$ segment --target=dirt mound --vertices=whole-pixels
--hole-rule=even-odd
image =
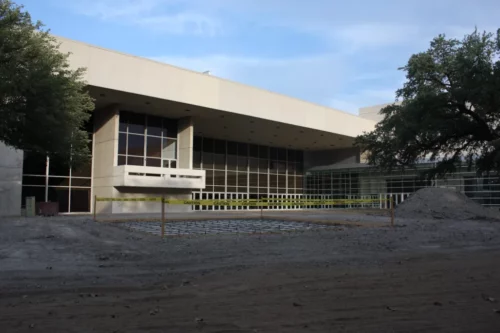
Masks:
[[[461,193],[455,190],[443,188],[424,188],[414,193],[405,201],[396,207],[396,216],[406,218],[448,219],[462,220],[473,219],[497,219],[497,212],[491,209],[482,206]]]

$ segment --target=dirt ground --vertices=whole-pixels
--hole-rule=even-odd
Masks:
[[[398,220],[396,228],[337,227],[332,229],[267,235],[224,235],[161,239],[155,236],[131,231],[114,224],[95,223],[84,217],[0,219],[0,332],[299,332],[500,332],[500,222],[431,220]]]

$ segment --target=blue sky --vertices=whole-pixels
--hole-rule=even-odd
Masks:
[[[54,34],[116,50],[165,62],[198,71],[210,70],[213,75],[255,86],[356,114],[359,107],[394,101],[394,91],[404,83],[404,74],[397,69],[404,65],[411,54],[427,49],[431,39],[440,33],[459,38],[473,30],[476,25],[481,30],[495,31],[499,27],[500,5],[497,0],[381,0],[375,1],[361,0],[151,0],[17,0],[37,19],[43,21]]]

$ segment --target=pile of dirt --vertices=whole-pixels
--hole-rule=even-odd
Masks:
[[[466,220],[469,219],[496,219],[498,214],[493,210],[480,205],[456,190],[444,188],[425,188],[416,192],[403,202],[396,207],[396,216],[404,218],[442,219]]]

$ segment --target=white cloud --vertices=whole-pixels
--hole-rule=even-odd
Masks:
[[[382,47],[390,45],[399,45],[412,42],[415,38],[419,38],[419,29],[417,26],[401,24],[390,24],[373,22],[375,23],[366,23],[341,27],[333,30],[333,37],[338,41],[357,49],[363,48]]]
[[[214,36],[222,30],[222,26],[218,20],[209,15],[196,11],[184,6],[186,2],[185,0],[94,0],[91,6],[84,0],[74,0],[64,5],[71,7],[75,11],[85,15],[95,17],[102,20],[111,21],[122,24],[133,25],[158,33],[200,35]]]
[[[160,33],[164,32],[174,34],[184,34],[201,35],[214,36],[223,30],[220,25],[215,19],[201,15],[192,13],[182,13],[175,15],[168,15],[154,16],[135,19],[135,23],[138,25]]]
[[[142,14],[150,12],[161,3],[157,0],[101,0],[93,1],[90,6],[88,1],[75,0],[65,4],[71,7],[76,11],[85,15],[92,16],[105,20],[118,19],[126,17],[140,16]]]
[[[350,78],[350,82],[364,82],[366,81],[375,82],[379,81],[383,79],[392,78],[390,79],[396,78],[398,79],[404,77],[404,74],[400,71],[396,69],[397,65],[391,70],[385,69],[385,70],[361,72],[354,76]]]
[[[385,0],[381,3],[367,0],[334,1],[328,0],[316,0],[312,3],[301,0],[92,0],[53,0],[71,7],[77,12],[103,20],[134,26],[151,32],[186,36],[187,53],[197,47],[187,39],[189,35],[215,37],[209,51],[203,53],[203,47],[196,49],[197,55],[174,56],[167,54],[148,54],[151,58],[202,72],[209,69],[214,75],[327,105],[354,113],[361,107],[394,101],[396,89],[401,87],[404,80],[404,73],[396,69],[404,65],[412,53],[426,50],[432,38],[441,33],[460,38],[472,31],[479,21],[478,28],[493,31],[497,23],[497,15],[492,14],[499,8],[495,0],[482,0],[482,7],[464,0]],[[286,49],[279,52],[285,56],[276,57],[264,56],[266,50],[256,47],[259,43],[245,40],[248,32],[263,31],[264,29],[289,37],[290,43],[321,41],[321,50],[308,53],[306,45],[300,52],[301,56],[286,53]],[[243,44],[246,52],[235,52]],[[222,33],[224,38],[217,39]]]
[[[354,114],[358,114],[359,108],[368,106],[395,102],[395,94],[397,87],[392,88],[370,89],[362,89],[349,93],[342,93],[337,95],[329,101],[328,105],[333,108],[340,109]]]

